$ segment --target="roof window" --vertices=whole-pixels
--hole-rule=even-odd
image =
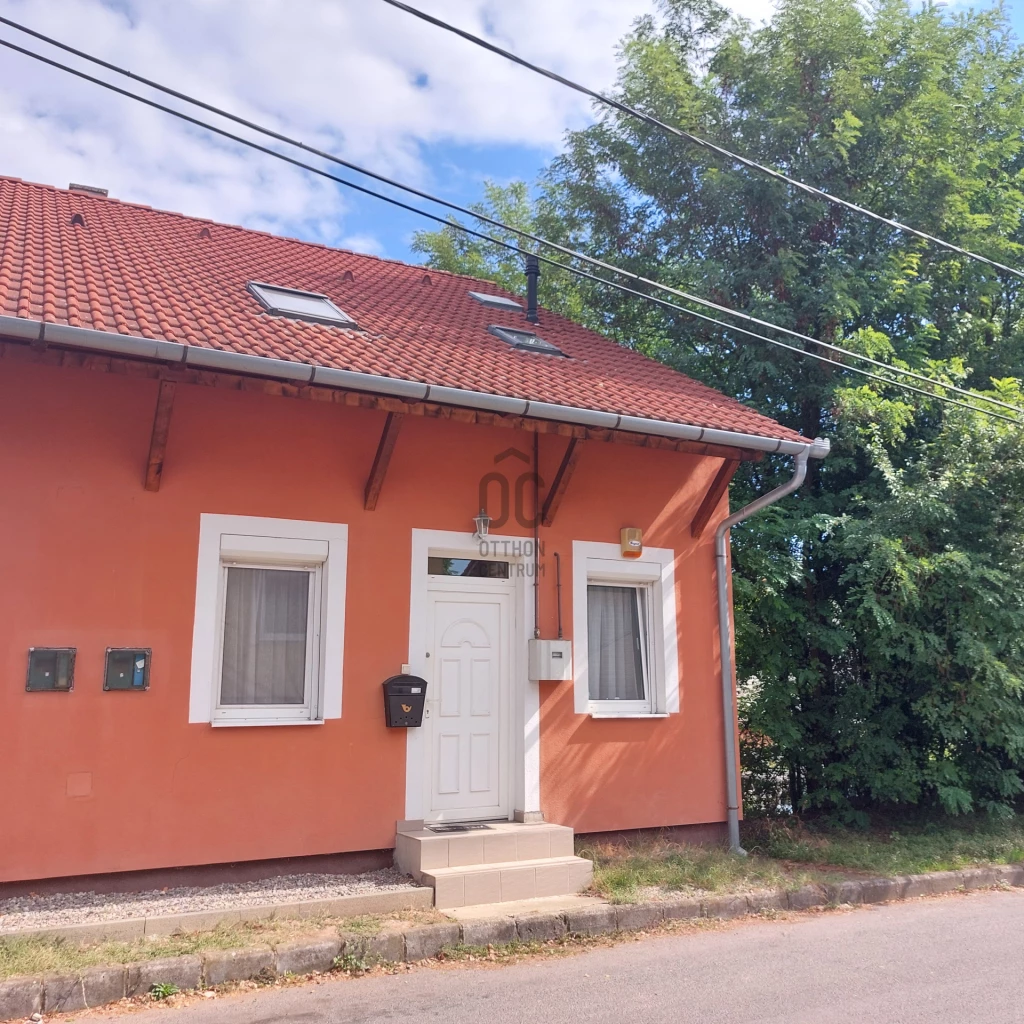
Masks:
[[[513,328],[491,325],[487,331],[515,348],[530,351],[551,355],[565,356],[564,352],[555,345],[541,338],[537,335],[529,331]]]
[[[522,307],[520,303],[503,296],[469,291],[469,296],[486,307],[489,308],[507,311],[521,311]]]
[[[323,294],[308,292],[257,282],[249,282],[247,288],[270,314],[321,324],[353,328],[357,326],[354,320],[345,313]]]

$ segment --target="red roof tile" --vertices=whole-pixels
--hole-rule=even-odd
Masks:
[[[486,308],[468,296],[469,290],[499,292],[487,282],[47,186],[0,177],[0,314],[339,368],[576,407],[793,440],[800,435],[716,391],[548,311],[541,311],[538,333],[572,358],[566,359],[517,350],[487,332],[490,323],[529,329],[524,317]],[[252,280],[326,294],[359,324],[361,332],[268,316],[245,286]],[[71,222],[77,212],[85,224]]]

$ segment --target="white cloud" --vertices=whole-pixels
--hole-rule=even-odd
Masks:
[[[384,255],[384,245],[378,238],[367,234],[354,234],[342,238],[339,243],[340,247],[357,252],[373,255]]]
[[[429,184],[432,178],[420,152],[423,145],[527,145],[555,151],[565,128],[584,124],[590,116],[586,99],[375,0],[181,0],[0,0],[1,13],[113,62],[386,173]],[[337,242],[344,238],[345,198],[334,186],[271,159],[218,142],[189,126],[6,50],[0,56],[0,173],[62,185],[72,180],[104,186],[121,198],[256,227]],[[585,83],[606,87],[615,79],[615,45],[636,17],[654,8],[651,0],[420,0],[427,10],[476,32],[490,31],[504,44]],[[130,83],[58,53],[5,27],[2,36],[125,85]],[[741,0],[745,14],[766,12],[766,0]],[[363,235],[348,244],[379,247],[377,240]]]

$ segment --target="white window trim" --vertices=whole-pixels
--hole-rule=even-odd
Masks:
[[[640,559],[623,558],[619,544],[573,541],[573,623],[574,709],[577,714],[588,714],[595,718],[662,718],[680,711],[676,600],[674,578],[675,552],[667,548],[645,548]],[[589,581],[649,586],[649,601],[651,709],[638,708],[638,702],[594,701],[590,699],[588,665],[589,658],[587,588]]]
[[[203,513],[200,522],[189,710],[189,723],[209,723],[216,726],[314,725],[341,716],[348,528],[342,524]],[[222,644],[225,565],[238,564],[254,567],[294,566],[316,568],[313,586],[320,589],[320,622],[314,624],[314,635],[319,631],[319,643],[311,644],[309,671],[309,706],[272,706],[230,710],[218,707]]]

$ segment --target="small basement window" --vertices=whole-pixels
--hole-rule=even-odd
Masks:
[[[357,326],[356,322],[330,300],[326,295],[298,290],[256,282],[249,282],[247,286],[249,290],[269,314],[315,323],[353,328]]]
[[[541,338],[533,332],[520,329],[491,325],[487,331],[515,348],[564,357],[565,353],[555,345]]]
[[[511,299],[498,295],[470,291],[468,294],[471,298],[488,308],[497,309],[512,312],[518,312],[522,310],[521,304]]]

